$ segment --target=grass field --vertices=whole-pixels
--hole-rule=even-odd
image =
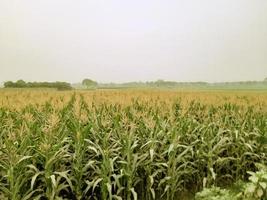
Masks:
[[[29,199],[46,199],[50,200],[59,199],[143,199],[147,200],[158,199],[168,200],[179,199],[192,199],[197,192],[202,191],[196,198],[201,199],[212,199],[205,197],[205,190],[211,195],[217,192],[227,196],[220,199],[262,199],[267,199],[267,173],[264,167],[267,163],[267,91],[232,91],[160,90],[118,90],[72,91],[60,92],[52,90],[11,90],[1,89],[0,94],[0,199],[24,200]]]

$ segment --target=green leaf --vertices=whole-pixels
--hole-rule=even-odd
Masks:
[[[33,165],[31,164],[26,166],[32,169],[36,172],[40,171]]]
[[[112,196],[112,197],[117,200],[123,200],[122,197],[115,195]]]
[[[53,185],[56,189],[57,183],[56,182],[55,175],[51,175],[50,177]]]
[[[36,180],[37,177],[41,174],[43,173],[41,172],[36,173],[32,178],[31,181],[31,188],[33,191],[34,184]]]
[[[267,184],[264,182],[259,182],[259,185],[265,190],[267,188]]]
[[[213,180],[217,179],[216,178],[216,173],[215,173],[213,168],[210,168],[210,170]]]
[[[37,192],[41,192],[43,190],[39,189],[35,189],[37,190],[34,190],[29,193],[20,200],[29,200],[34,198],[32,198],[32,196],[33,194]],[[37,199],[36,196],[34,199]]]
[[[153,188],[150,188],[150,191],[152,195],[152,198],[155,199],[155,192]]]
[[[18,164],[23,161],[33,157],[34,156],[24,156],[16,163]]]
[[[249,176],[249,181],[250,179],[253,183],[257,183],[259,180],[259,178],[255,176],[251,176],[250,178]]]
[[[150,151],[150,157],[151,163],[153,161],[154,151],[154,149],[150,149],[149,153]]]
[[[93,151],[98,155],[98,152],[96,148],[92,146],[88,146],[88,150],[89,149]]]
[[[260,199],[264,193],[262,189],[260,188],[258,188],[257,191],[257,195]]]
[[[99,183],[103,180],[103,178],[99,178],[94,182],[93,187],[93,192],[98,184]]]
[[[171,144],[168,150],[168,155],[173,151],[174,147],[174,146],[175,145]]]
[[[134,189],[135,188],[131,188],[130,190],[134,198],[134,200],[137,200],[137,194]]]
[[[56,174],[64,178],[65,178],[65,179],[68,183],[68,184],[71,189],[72,190],[73,190],[73,186],[72,183],[67,174],[68,174],[69,170],[68,171],[60,172],[55,172],[55,174]]]
[[[106,183],[107,189],[108,190],[110,199],[112,199],[112,187],[110,183]]]
[[[256,186],[252,184],[249,184],[247,187],[246,191],[248,192],[246,193],[250,193],[250,194],[255,192],[256,188]]]
[[[170,188],[170,185],[166,185],[166,186],[162,195],[160,196],[163,197],[165,195]]]

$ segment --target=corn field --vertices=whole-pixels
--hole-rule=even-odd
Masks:
[[[166,200],[183,199],[184,194],[193,194],[205,187],[214,186],[227,187],[239,180],[248,180],[247,171],[256,171],[255,163],[267,164],[267,128],[266,95],[262,95],[260,100],[256,93],[250,98],[243,95],[239,96],[232,94],[234,100],[220,94],[216,97],[209,93],[210,98],[220,99],[220,103],[210,103],[200,97],[184,99],[183,95],[176,96],[174,91],[170,96],[162,94],[157,98],[140,98],[132,96],[128,98],[127,105],[119,102],[98,101],[98,97],[90,96],[90,102],[85,92],[66,94],[62,97],[51,97],[38,104],[39,100],[34,103],[25,95],[23,101],[25,105],[15,108],[7,104],[11,101],[16,101],[7,95],[1,97],[0,118],[0,199],[21,200],[34,199],[47,200],[70,199],[137,200]],[[117,99],[125,98],[128,94],[122,93]],[[17,95],[18,102],[21,95]]]

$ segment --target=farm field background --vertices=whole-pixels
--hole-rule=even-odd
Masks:
[[[245,106],[246,107],[256,105],[255,108],[265,109],[267,102],[267,90],[232,90],[224,89],[212,90],[203,88],[202,90],[198,89],[138,89],[134,88],[130,89],[109,89],[87,90],[59,91],[55,89],[39,89],[0,89],[0,106],[15,109],[19,109],[29,105],[41,106],[48,102],[50,102],[55,107],[59,107],[65,105],[72,97],[74,95],[78,98],[82,95],[89,107],[93,102],[95,105],[104,103],[111,104],[119,104],[123,106],[132,105],[134,99],[140,102],[154,101],[167,103],[169,105],[178,100],[183,104],[185,109],[190,102],[195,101],[209,105],[219,106],[225,103],[232,103]],[[262,105],[259,108],[258,105]]]
[[[0,199],[115,199],[192,199],[196,193],[206,188],[215,187],[228,188],[239,182],[249,182],[249,176],[248,171],[256,172],[258,164],[267,165],[267,91],[252,91],[166,90],[136,89],[116,90],[68,91],[16,89],[1,89],[0,94]],[[258,190],[246,198],[263,199],[267,194],[262,187],[262,195]]]

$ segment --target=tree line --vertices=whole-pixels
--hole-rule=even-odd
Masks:
[[[5,82],[4,85],[5,88],[54,88],[60,90],[69,90],[73,89],[70,83],[64,82],[58,82],[60,81],[54,82],[26,82],[22,80],[19,80],[15,82],[9,81]]]
[[[206,87],[221,86],[219,87],[228,86],[249,86],[266,85],[267,83],[267,78],[266,78],[262,81],[251,81],[229,82],[219,82],[215,83],[201,82],[180,82],[160,80],[147,82],[138,82],[116,83],[98,83],[95,81],[87,78],[82,80],[82,83],[80,83],[83,87],[87,89],[108,88],[112,88],[145,87],[173,87],[171,88],[180,87],[196,87],[194,86],[201,87]],[[15,82],[9,81],[5,82],[4,85],[5,88],[55,88],[59,90],[70,90],[77,87],[74,83],[73,87],[70,83],[64,82],[26,82],[23,80],[19,80]]]

